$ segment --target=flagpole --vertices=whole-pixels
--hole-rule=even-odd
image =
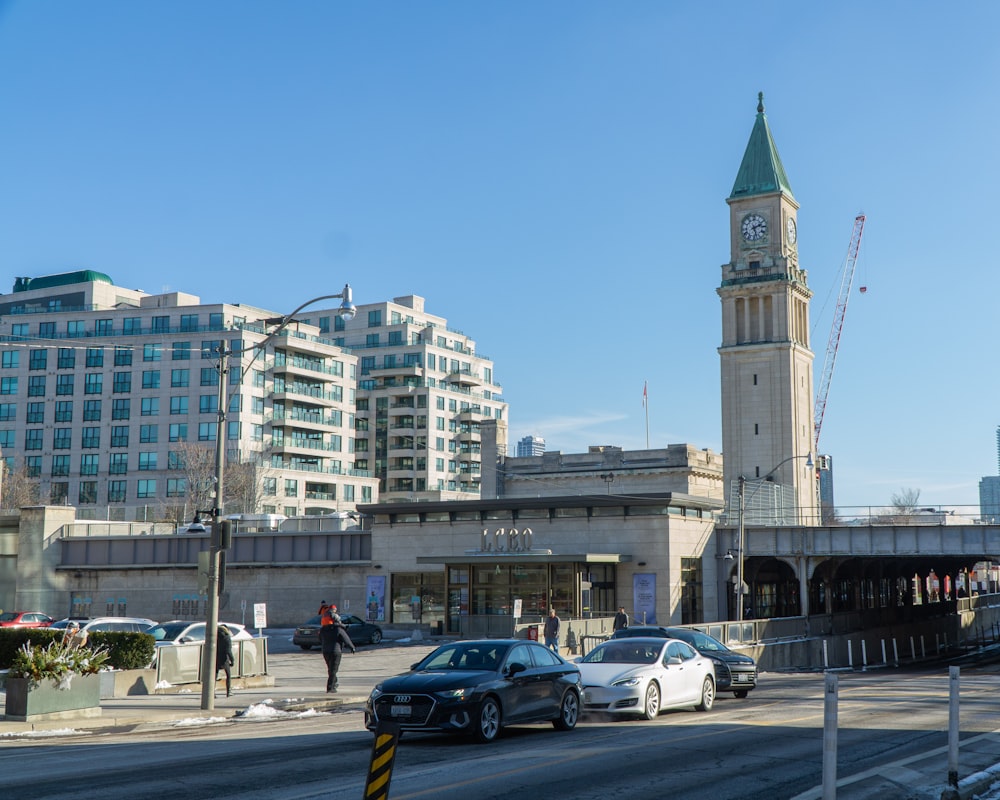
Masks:
[[[646,434],[646,449],[649,450],[649,420],[648,403],[647,382],[644,382],[643,399],[643,403],[645,410]]]

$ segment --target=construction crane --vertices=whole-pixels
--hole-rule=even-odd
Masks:
[[[855,219],[847,256],[843,271],[840,290],[825,356],[823,370],[815,404],[814,440],[815,454],[819,457],[819,439],[838,351],[840,339],[852,286],[857,259],[866,217],[860,213]]]

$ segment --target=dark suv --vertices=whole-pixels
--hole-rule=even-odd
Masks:
[[[735,652],[713,637],[694,629],[656,626],[631,626],[614,632],[611,639],[640,636],[649,636],[678,639],[689,644],[713,662],[716,678],[716,690],[722,692],[733,692],[736,698],[745,698],[757,683],[757,667],[753,658]]]

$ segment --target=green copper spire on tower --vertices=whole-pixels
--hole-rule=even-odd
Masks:
[[[763,93],[759,92],[758,97],[757,116],[730,198],[731,199],[778,192],[794,197],[769,128],[764,110]]]

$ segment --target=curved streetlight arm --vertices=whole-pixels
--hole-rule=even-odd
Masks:
[[[348,320],[353,319],[357,310],[352,301],[352,292],[350,284],[346,284],[342,292],[313,298],[301,304],[289,314],[277,319],[278,326],[262,340],[251,346],[238,349],[227,349],[225,340],[221,341],[218,350],[218,367],[219,379],[216,439],[215,470],[215,500],[212,512],[213,535],[210,539],[207,589],[205,638],[202,647],[201,680],[202,687],[201,708],[205,710],[213,710],[216,681],[216,633],[218,625],[219,591],[221,564],[221,554],[224,548],[220,533],[222,528],[224,503],[223,490],[225,459],[225,428],[229,399],[226,395],[225,387],[227,374],[226,361],[227,357],[251,351],[255,353],[252,363],[269,342],[279,335],[302,309],[317,302],[330,299],[342,299],[338,314]]]

